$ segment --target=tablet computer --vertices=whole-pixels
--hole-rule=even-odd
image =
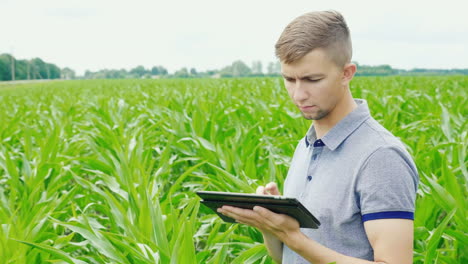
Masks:
[[[247,209],[253,209],[253,207],[257,205],[268,209],[276,213],[289,215],[297,220],[302,228],[313,228],[315,229],[319,227],[320,223],[296,198],[290,198],[282,196],[272,195],[263,195],[239,193],[204,191],[198,191],[196,194],[202,198],[200,202],[210,208],[221,217],[225,222],[236,223],[235,220],[222,214],[217,212],[217,208],[227,205]]]

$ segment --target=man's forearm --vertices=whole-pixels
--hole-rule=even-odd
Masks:
[[[265,245],[269,253],[269,254],[276,263],[282,263],[282,254],[283,244],[281,241],[271,234],[267,233],[262,233],[263,235]]]
[[[346,263],[361,264],[375,264],[376,262],[369,261],[348,256],[341,254],[314,241],[310,239],[302,233],[300,232],[287,238],[284,242],[289,248],[293,250],[300,255],[310,262],[317,264],[326,264],[331,263],[342,264]]]

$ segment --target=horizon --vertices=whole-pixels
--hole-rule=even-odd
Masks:
[[[19,58],[12,56],[17,60],[29,60],[33,59],[38,58],[42,60],[46,63],[50,63],[55,65],[62,70],[68,68],[75,71],[77,77],[84,77],[86,70],[94,73],[105,70],[124,70],[128,72],[135,68],[144,65],[138,64],[133,66],[122,68],[106,68],[98,69],[95,71],[91,71],[86,69],[82,74],[78,74],[75,69],[68,67],[62,67],[51,61],[46,61],[41,58],[37,57],[27,58]],[[412,68],[408,69],[398,68],[388,64],[382,64],[374,65],[362,64],[355,61],[350,62],[355,64],[359,67],[375,67],[388,66],[395,70],[412,71],[421,69],[426,71],[437,70],[467,70],[468,67],[464,68]],[[203,71],[199,71],[195,68],[198,72],[219,71],[224,68],[232,64],[233,62],[227,63],[223,66],[217,69],[208,69]],[[177,71],[185,68],[188,70],[195,67],[183,66],[182,67],[173,71],[168,71],[169,75],[173,74]],[[262,70],[261,74],[267,75],[266,67],[269,62],[266,63],[262,62]],[[163,65],[154,65],[147,67],[143,67],[150,71],[153,66],[161,66],[167,68]],[[4,52],[0,51],[0,55],[5,55],[3,54],[11,55],[11,54]],[[250,64],[242,60],[249,68],[252,68]]]

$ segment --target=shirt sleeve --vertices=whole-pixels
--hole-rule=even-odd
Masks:
[[[358,180],[356,185],[357,201],[361,211],[363,222],[371,220],[392,218],[409,219],[414,219],[415,201],[418,182],[418,177],[417,170],[411,158],[407,152],[394,147],[386,147],[378,149],[370,155],[362,167],[358,176]]]

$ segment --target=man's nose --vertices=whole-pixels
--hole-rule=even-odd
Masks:
[[[304,100],[308,98],[307,90],[303,81],[297,80],[294,85],[294,91],[293,98],[295,102],[299,102]]]

